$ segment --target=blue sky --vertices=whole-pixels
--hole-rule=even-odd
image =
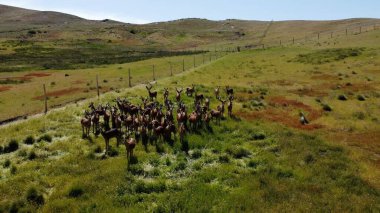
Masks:
[[[143,23],[172,20],[183,18],[205,18],[213,20],[222,20],[230,18],[252,20],[326,20],[363,17],[370,18],[380,18],[380,0],[186,0],[96,0],[0,0],[0,4],[3,4],[39,10],[46,10],[57,11],[77,15],[85,18],[98,20],[107,18],[132,23]]]

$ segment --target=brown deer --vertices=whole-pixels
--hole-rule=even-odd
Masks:
[[[176,101],[179,102],[181,101],[181,94],[183,90],[182,88],[180,89],[176,88],[176,93],[177,91],[176,96]]]
[[[219,98],[218,100],[221,102],[221,106],[220,104],[217,108],[219,112],[220,112],[222,117],[224,116],[225,107],[225,103],[228,101],[224,100],[223,100]]]
[[[188,97],[192,97],[194,92],[195,92],[195,87],[193,83],[191,87],[187,87],[186,90],[186,94]]]
[[[156,91],[152,92],[151,93],[152,85],[151,86],[150,84],[146,86],[146,88],[149,94],[149,96],[152,102],[154,99],[157,99],[157,92]]]
[[[105,140],[106,148],[106,154],[108,153],[109,149],[109,143],[110,139],[115,138],[116,138],[117,142],[117,147],[118,147],[122,139],[123,134],[122,133],[120,130],[116,129],[110,129],[112,130],[104,131],[102,129],[101,134]]]
[[[192,128],[194,130],[198,127],[199,117],[198,113],[194,111],[195,112],[193,112],[189,115],[189,119],[188,119],[190,124],[190,128]]]
[[[133,156],[133,151],[136,146],[137,143],[135,139],[134,138],[130,138],[126,137],[124,142],[126,149],[128,162]]]
[[[211,119],[215,119],[216,123],[220,124],[221,114],[222,113],[218,110],[211,110],[210,115],[211,115]]]
[[[228,107],[227,105],[228,111],[228,116],[231,117],[232,117],[233,102],[234,97],[232,96],[229,97]]]
[[[89,113],[90,112],[85,111],[85,113],[84,118],[81,119],[82,133],[83,136],[85,137],[89,137],[91,126],[91,117]]]
[[[214,89],[214,91],[216,99],[218,99],[220,96],[220,86],[216,86],[218,87]]]
[[[201,103],[204,99],[204,95],[202,94],[197,94],[197,92],[195,92],[195,103]]]
[[[228,96],[233,96],[234,95],[234,91],[232,87],[231,89],[230,86],[226,86],[226,89],[225,89]]]

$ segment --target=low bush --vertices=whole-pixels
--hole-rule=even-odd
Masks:
[[[24,143],[28,145],[31,145],[35,143],[35,138],[33,136],[29,136],[25,138]]]
[[[349,99],[344,95],[339,95],[338,98],[338,100],[345,101]]]
[[[4,153],[10,153],[18,150],[19,146],[18,142],[17,141],[12,139],[7,146],[4,147]]]
[[[332,108],[327,104],[323,104],[322,109],[323,107],[323,110],[328,112],[332,111]]]
[[[11,162],[8,158],[3,164],[3,168],[9,168],[11,164]]]
[[[26,200],[30,203],[35,205],[39,205],[39,206],[44,204],[45,201],[44,200],[43,195],[39,193],[36,189],[32,187],[32,188],[29,189],[26,194]]]
[[[40,142],[44,141],[48,142],[52,142],[52,138],[49,134],[45,134],[41,136],[40,136],[37,141]]]
[[[357,98],[357,100],[361,101],[365,101],[366,100],[365,96],[361,95],[358,95]]]
[[[76,186],[71,187],[68,193],[68,196],[72,198],[77,198],[83,195],[84,193],[84,189],[80,186],[76,185]]]
[[[33,150],[29,153],[28,158],[30,160],[35,160],[33,159],[37,158],[37,155],[36,154]]]

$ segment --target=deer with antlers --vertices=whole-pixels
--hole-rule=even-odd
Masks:
[[[181,94],[183,90],[182,88],[180,89],[176,88],[176,101],[179,102],[181,101]]]
[[[169,92],[168,88],[164,88],[164,94],[163,95],[165,100],[167,100],[169,96]]]
[[[193,83],[191,87],[187,87],[186,90],[186,94],[188,97],[192,97],[194,92],[195,92],[195,87]]]
[[[225,90],[227,95],[229,96],[233,96],[234,95],[234,91],[232,87],[231,89],[230,86],[226,86],[226,89]]]
[[[149,96],[152,102],[154,99],[157,99],[157,92],[155,91],[152,92],[151,89],[152,89],[152,85],[150,84],[149,83],[146,87],[147,90],[149,94]]]

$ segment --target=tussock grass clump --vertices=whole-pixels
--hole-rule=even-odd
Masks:
[[[219,162],[222,163],[229,163],[230,161],[230,159],[228,155],[227,154],[223,154],[219,156]]]
[[[257,132],[252,135],[252,139],[257,140],[264,140],[266,137],[265,133],[262,131],[258,132]]]
[[[31,188],[29,188],[27,192],[25,198],[26,196],[26,200],[30,203],[34,205],[39,205],[37,206],[43,205],[45,201],[43,195],[37,191],[38,190],[33,187]]]
[[[323,110],[327,112],[331,112],[332,110],[332,108],[327,104],[323,104],[322,106]]]
[[[37,155],[33,150],[29,153],[28,158],[29,160],[33,160],[37,158]]]
[[[36,140],[35,139],[33,136],[29,136],[24,139],[24,144],[30,145],[34,144]]]
[[[364,95],[358,95],[357,98],[357,100],[361,101],[365,101],[366,99]]]
[[[19,146],[18,142],[16,140],[12,139],[7,146],[4,147],[4,151],[2,152],[7,153],[9,153],[14,152],[18,150]]]
[[[197,149],[193,150],[193,151],[191,155],[191,158],[194,159],[200,159],[198,158],[202,157],[202,151],[198,149]]]
[[[242,147],[233,147],[235,148],[230,147],[226,149],[226,152],[231,155],[235,158],[240,159],[246,157],[247,157],[251,154],[250,151]]]
[[[11,164],[11,162],[8,158],[3,164],[3,168],[9,168]]]
[[[347,96],[342,94],[338,96],[338,100],[344,101],[348,100]]]
[[[167,188],[165,182],[161,181],[151,182],[137,181],[133,187],[135,192],[138,193],[144,193],[148,194],[153,193],[159,193],[165,191]]]
[[[69,191],[68,194],[69,197],[73,198],[77,198],[83,195],[85,191],[81,186],[75,185],[76,186],[72,186]]]
[[[17,171],[17,167],[13,165],[12,166],[10,170],[10,171],[12,175],[16,174]]]
[[[40,136],[37,141],[40,142],[44,141],[47,142],[52,142],[52,136],[49,135],[49,134],[45,134],[41,136]]]

